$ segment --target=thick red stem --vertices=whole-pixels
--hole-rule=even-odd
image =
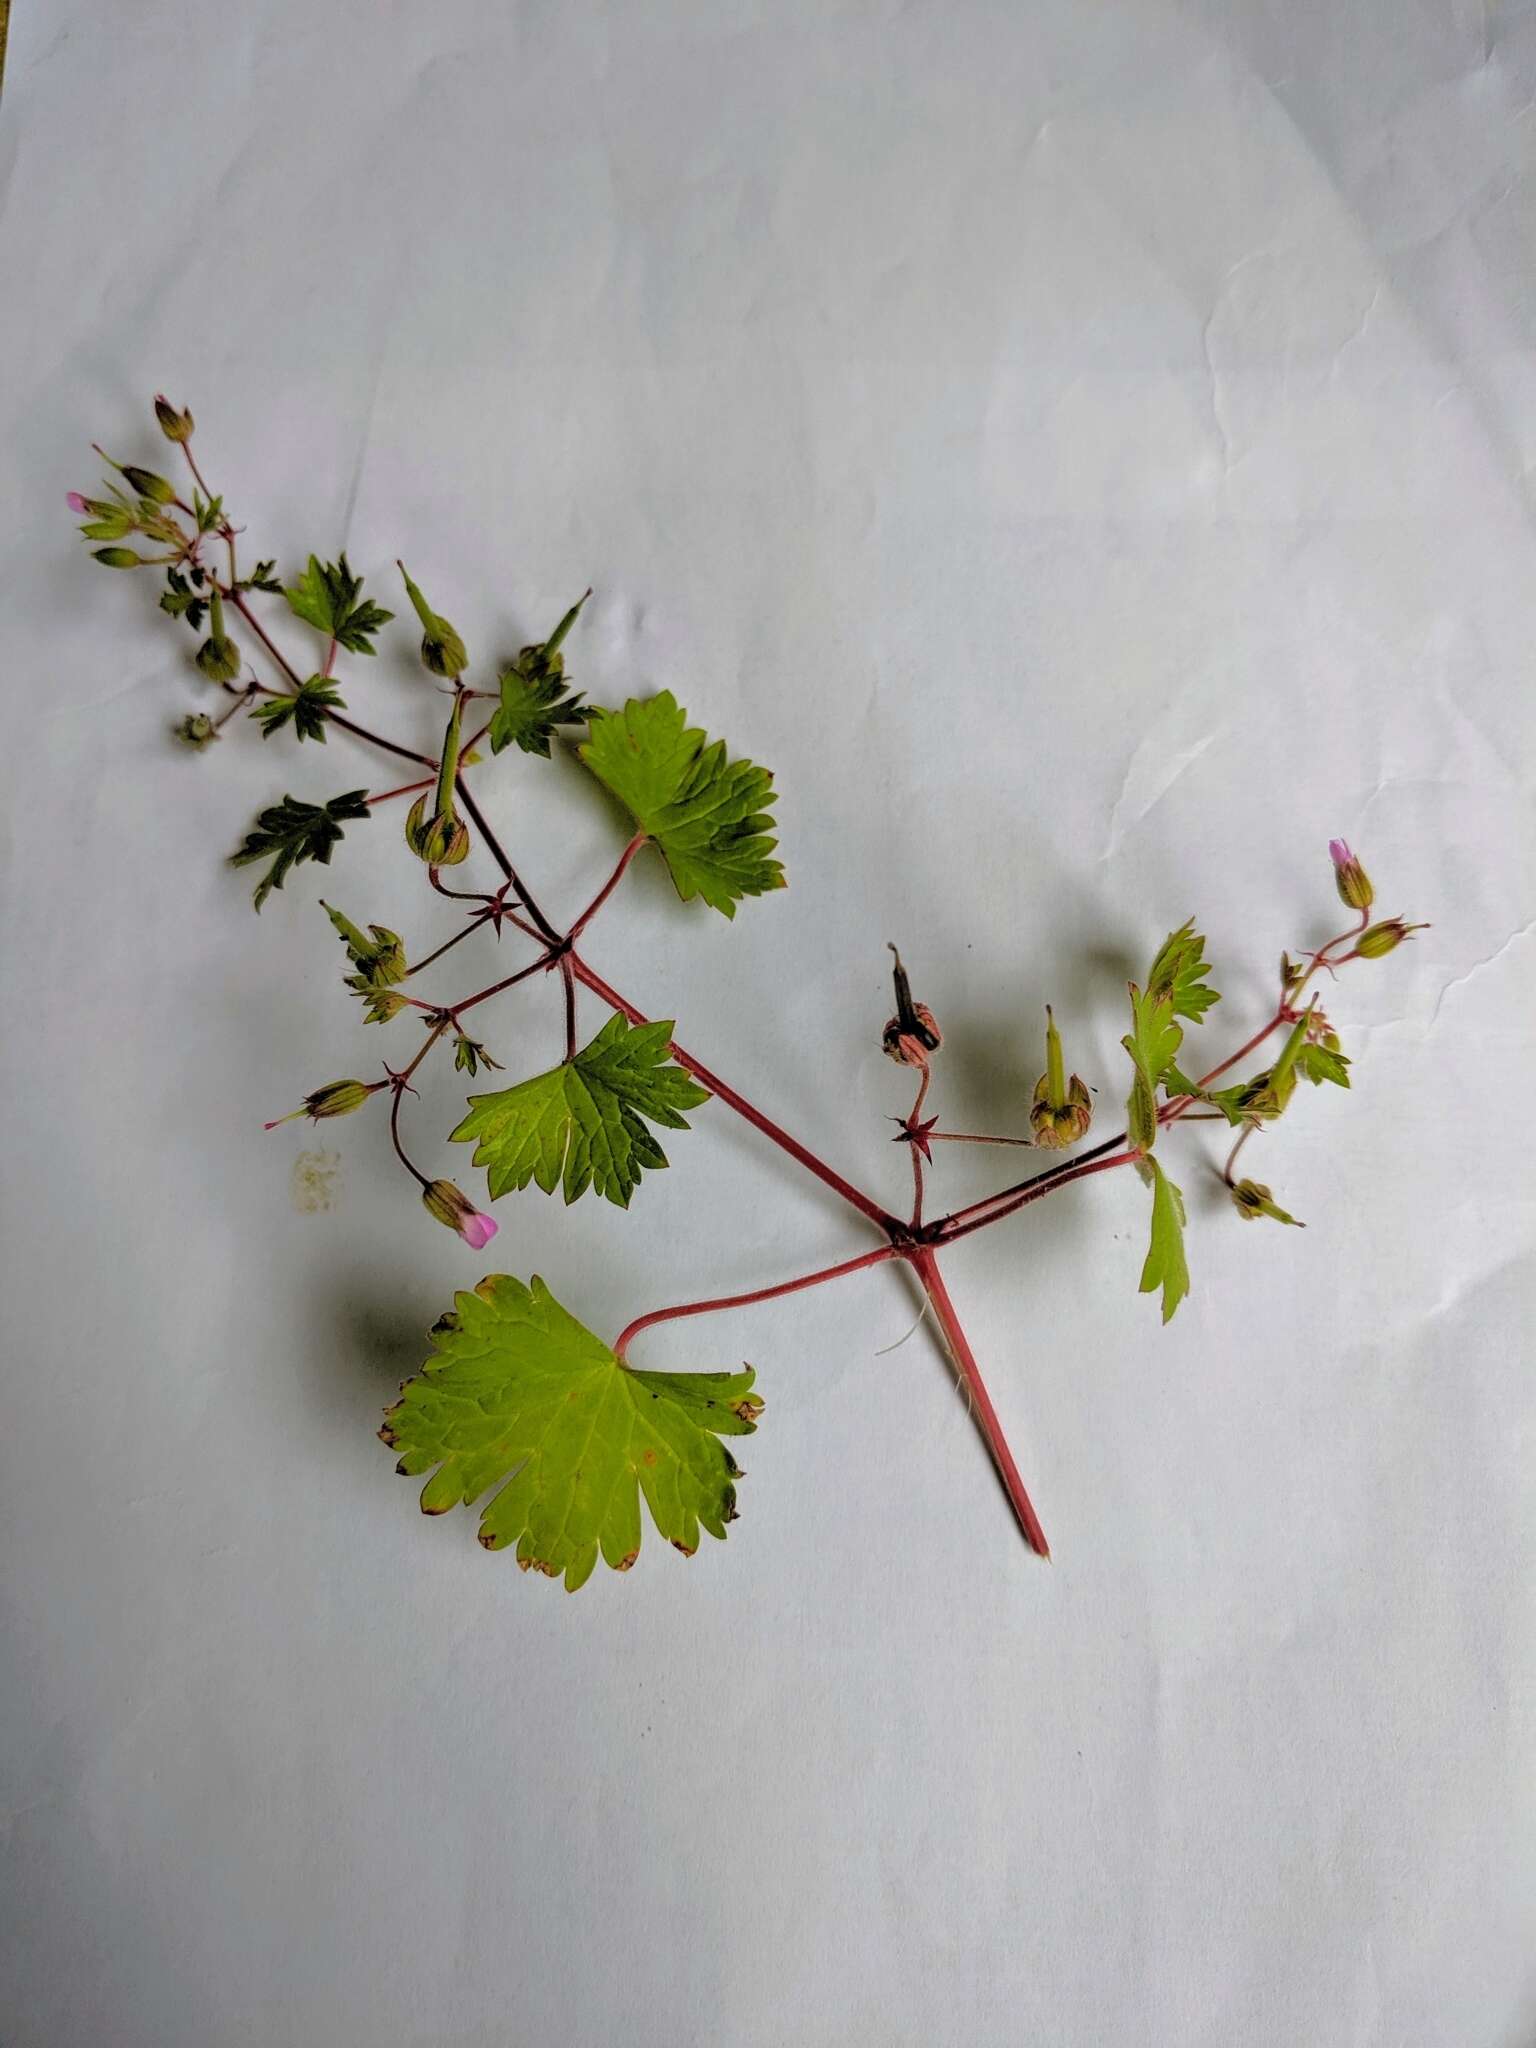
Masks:
[[[1051,1556],[1047,1540],[1012,1454],[973,1353],[931,1248],[923,1246],[907,1253],[939,1321],[959,1377],[971,1401],[973,1413],[1024,1537],[1043,1559]]]

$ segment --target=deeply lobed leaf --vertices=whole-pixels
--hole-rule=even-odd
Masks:
[[[775,857],[769,808],[776,800],[771,773],[746,760],[729,761],[722,741],[709,742],[702,730],[691,727],[670,691],[651,699],[631,699],[621,712],[592,712],[590,738],[578,749],[581,759],[627,809],[664,856],[679,894],[686,902],[697,896],[730,918],[740,900],[785,886],[782,865]]]
[[[643,1171],[669,1164],[645,1121],[676,1129],[690,1128],[683,1113],[708,1100],[708,1091],[669,1059],[670,1020],[634,1027],[616,1013],[592,1042],[571,1061],[508,1089],[470,1098],[470,1113],[450,1135],[456,1141],[478,1141],[473,1160],[486,1168],[492,1197],[535,1181],[547,1194],[563,1182],[565,1202],[572,1203],[590,1186],[619,1206],[626,1207]]]
[[[423,1511],[434,1515],[498,1489],[482,1511],[479,1540],[489,1550],[515,1545],[519,1565],[563,1580],[575,1592],[592,1573],[599,1554],[613,1570],[628,1570],[641,1549],[641,1494],[659,1533],[687,1556],[695,1553],[701,1527],[722,1541],[735,1514],[737,1466],[720,1437],[752,1433],[763,1404],[753,1391],[754,1371],[681,1374],[635,1372],[564,1309],[536,1275],[528,1286],[507,1275],[492,1275],[464,1294],[431,1333],[436,1352],[386,1415],[380,1438],[401,1453],[397,1469],[406,1476],[432,1474],[420,1495]]]
[[[351,652],[374,655],[373,636],[395,615],[368,600],[359,600],[364,579],[352,575],[344,552],[336,564],[323,563],[313,554],[296,583],[282,592],[294,614]]]
[[[237,867],[270,858],[272,864],[254,891],[254,906],[259,912],[272,889],[282,887],[290,868],[307,860],[328,864],[334,847],[343,838],[342,824],[370,818],[366,790],[353,790],[318,806],[285,795],[280,803],[261,812],[252,831],[230,860]]]

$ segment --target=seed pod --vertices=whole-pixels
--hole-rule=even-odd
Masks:
[[[927,1068],[931,1054],[942,1045],[942,1034],[931,1011],[924,1005],[913,1000],[908,979],[897,948],[892,943],[889,948],[894,958],[893,978],[897,1013],[885,1025],[882,1035],[882,1049],[888,1057],[905,1066]]]
[[[1046,1070],[1035,1087],[1030,1113],[1030,1123],[1036,1145],[1048,1149],[1062,1149],[1075,1143],[1088,1131],[1092,1115],[1092,1101],[1086,1086],[1077,1074],[1066,1076],[1060,1035],[1055,1026],[1052,1010],[1047,1005]]]

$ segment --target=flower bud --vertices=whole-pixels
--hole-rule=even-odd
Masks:
[[[166,504],[172,502],[175,496],[174,488],[170,482],[153,472],[135,465],[121,466],[121,473],[135,492],[155,504]]]
[[[1372,924],[1361,935],[1355,945],[1355,953],[1361,958],[1374,959],[1383,957],[1418,930],[1428,928],[1427,924],[1408,924],[1399,916]]]
[[[114,546],[109,546],[93,550],[94,558],[104,565],[118,569],[130,569],[145,565],[145,559],[136,554],[133,550]]]
[[[428,1184],[423,1190],[423,1203],[434,1218],[457,1232],[472,1249],[481,1250],[497,1232],[499,1226],[493,1217],[477,1210],[464,1194],[450,1181],[439,1179]]]
[[[1075,1143],[1088,1131],[1093,1110],[1088,1089],[1078,1075],[1066,1076],[1060,1036],[1054,1024],[1052,1009],[1047,1005],[1046,1070],[1035,1087],[1030,1113],[1030,1123],[1036,1145],[1048,1149],[1062,1149]]]
[[[213,720],[205,714],[189,714],[173,728],[176,737],[183,743],[193,749],[200,750],[220,737]]]
[[[325,1085],[306,1096],[300,1108],[266,1124],[263,1128],[270,1129],[305,1115],[317,1121],[323,1119],[352,1113],[361,1108],[384,1083],[366,1084],[356,1080],[344,1080]]]
[[[175,443],[184,443],[191,438],[194,427],[193,417],[188,409],[179,410],[172,406],[163,394],[157,394],[154,400],[155,413],[162,431],[167,439]]]
[[[241,658],[237,643],[225,634],[222,600],[219,590],[215,585],[210,596],[210,636],[199,648],[194,658],[199,671],[211,681],[222,683],[231,682],[240,674]]]
[[[1298,1227],[1306,1227],[1276,1204],[1267,1185],[1245,1179],[1229,1185],[1229,1192],[1240,1218],[1253,1221],[1262,1215],[1282,1223]]]
[[[893,972],[896,1013],[885,1025],[882,1035],[882,1048],[886,1056],[903,1065],[926,1069],[931,1054],[942,1045],[942,1034],[931,1011],[923,1004],[913,1001],[907,976],[896,947],[890,946],[895,962]]]
[[[1374,901],[1374,888],[1363,868],[1343,839],[1329,841],[1329,853],[1334,865],[1336,885],[1340,898],[1347,907],[1357,911],[1366,911]]]
[[[408,595],[424,629],[420,657],[430,673],[451,680],[457,679],[469,663],[463,641],[449,622],[433,612],[401,563],[397,562],[406,585]]]
[[[464,823],[452,814],[428,810],[433,800],[430,793],[423,793],[413,805],[406,819],[405,837],[413,852],[430,866],[436,867],[457,865],[466,858],[469,850],[469,833]]]

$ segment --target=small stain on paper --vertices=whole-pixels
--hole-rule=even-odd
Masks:
[[[334,1209],[339,1198],[340,1154],[330,1150],[302,1151],[294,1161],[290,1182],[290,1195],[293,1206],[301,1214],[327,1213]]]

